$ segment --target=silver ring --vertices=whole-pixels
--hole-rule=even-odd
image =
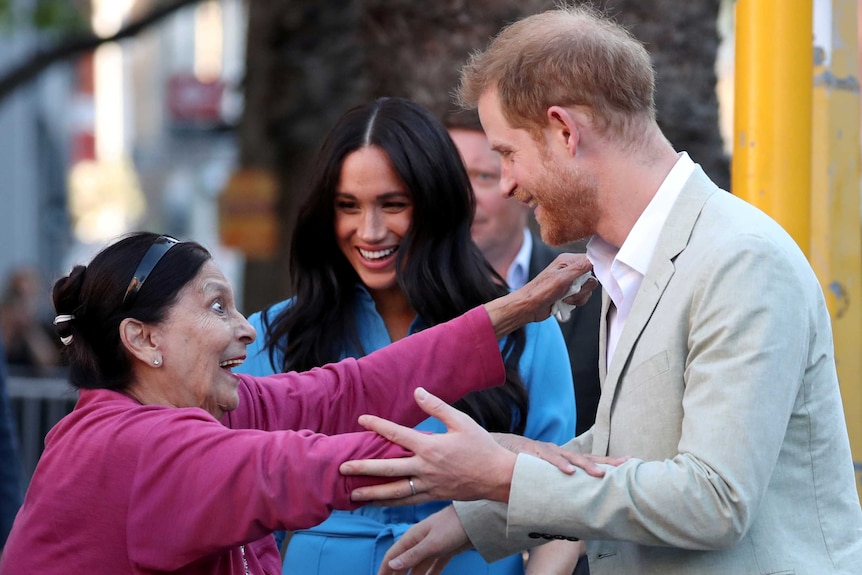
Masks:
[[[412,496],[415,496],[417,493],[414,482],[412,478],[409,478],[408,480]]]

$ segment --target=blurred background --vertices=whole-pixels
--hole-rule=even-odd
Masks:
[[[452,107],[450,97],[460,67],[470,51],[482,47],[503,24],[555,5],[549,0],[217,0],[0,0],[0,244],[0,285],[6,286],[18,269],[29,266],[45,287],[119,234],[143,228],[201,241],[214,251],[239,292],[243,310],[248,313],[283,297],[286,282],[285,257],[293,212],[302,194],[303,169],[326,131],[348,107],[381,95],[409,96],[441,114]],[[728,165],[720,129],[716,71],[721,45],[732,45],[732,1],[617,0],[600,3],[649,45],[659,75],[658,106],[663,127],[678,149],[688,150],[723,186],[728,186]]]

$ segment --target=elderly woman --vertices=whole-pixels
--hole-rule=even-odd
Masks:
[[[182,573],[187,574],[279,574],[279,557],[271,531],[309,527],[325,519],[332,509],[351,509],[350,492],[364,480],[340,476],[337,468],[345,460],[404,456],[404,450],[369,432],[360,432],[356,417],[368,412],[413,426],[425,417],[411,399],[417,383],[450,402],[471,391],[501,384],[505,376],[497,339],[528,322],[544,319],[575,277],[590,267],[582,256],[559,260],[526,287],[356,361],[351,359],[310,371],[255,378],[230,372],[243,361],[256,332],[235,307],[232,290],[206,250],[198,244],[140,232],[103,249],[88,266],[77,266],[54,286],[55,323],[68,352],[70,381],[80,392],[77,407],[52,430],[3,554],[0,573],[58,574]]]

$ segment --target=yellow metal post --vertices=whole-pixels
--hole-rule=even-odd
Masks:
[[[857,19],[857,0],[737,0],[735,29],[736,43],[734,127],[732,192],[763,209],[784,226],[808,255],[823,287],[832,319],[836,361],[858,481],[857,488],[862,499],[862,284],[862,223],[860,217],[860,118]]]
[[[857,0],[814,0],[814,49],[815,61],[813,89],[813,168],[811,206],[812,237],[810,259],[823,287],[832,319],[837,367],[858,481],[857,488],[862,499],[862,285],[862,226],[860,222],[860,132],[859,69],[857,29]]]
[[[811,140],[812,8],[811,0],[736,0],[736,24],[734,132],[731,191],[769,214],[790,233],[807,255],[809,247],[810,225]]]

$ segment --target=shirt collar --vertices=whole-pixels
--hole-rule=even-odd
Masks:
[[[515,290],[526,285],[528,277],[530,256],[533,245],[533,238],[526,227],[523,231],[523,241],[520,249],[514,259],[507,272],[506,280],[510,289]]]
[[[682,152],[673,167],[664,180],[654,196],[639,217],[620,248],[616,258],[641,274],[645,275],[652,258],[658,239],[674,203],[686,182],[694,171],[695,165],[687,153]]]
[[[587,254],[594,267],[594,274],[604,286],[610,278],[612,265],[616,261],[623,263],[639,273],[645,275],[654,252],[660,233],[681,190],[693,172],[696,166],[686,152],[681,152],[676,162],[645,209],[637,220],[619,249],[594,235],[587,245]]]

